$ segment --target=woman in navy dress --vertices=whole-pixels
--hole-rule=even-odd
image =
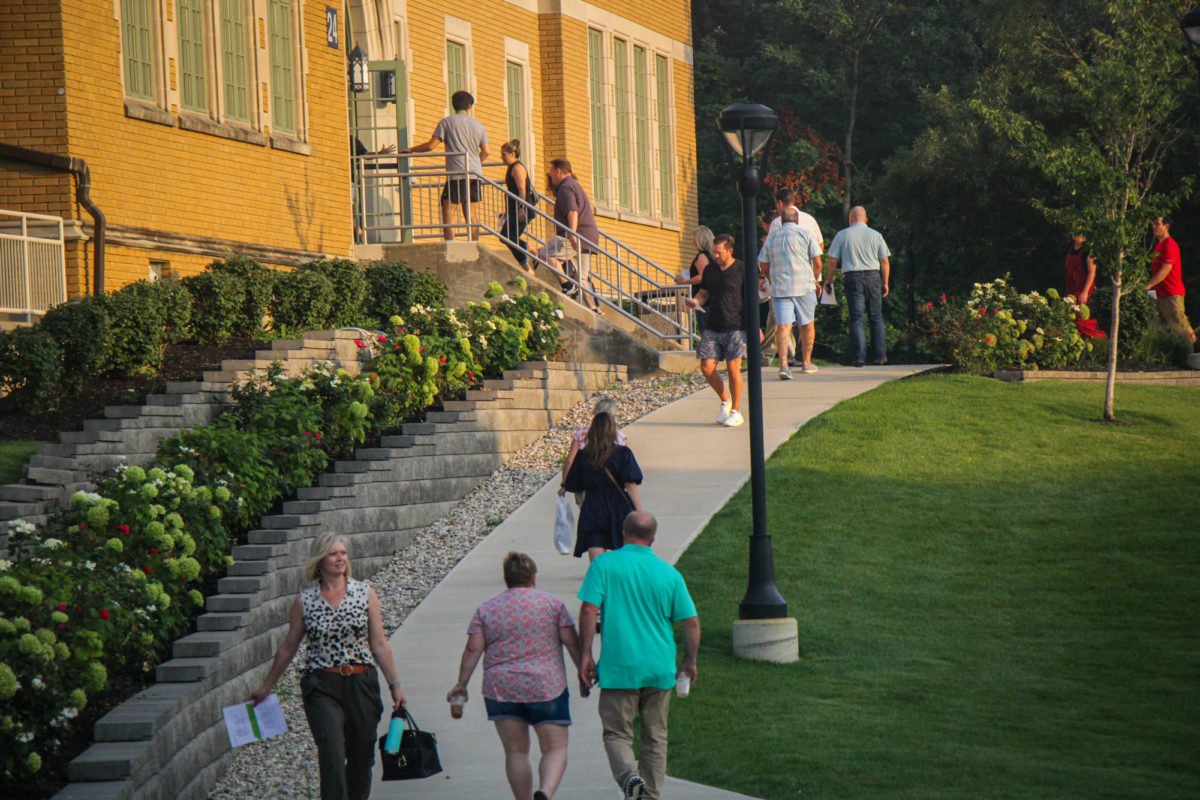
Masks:
[[[590,560],[607,550],[619,549],[623,543],[622,524],[625,517],[631,510],[642,510],[638,487],[644,477],[632,452],[627,446],[616,444],[616,421],[608,412],[599,412],[594,417],[587,433],[586,444],[574,459],[562,485],[565,491],[585,493],[580,511],[574,555],[579,558],[587,551]]]

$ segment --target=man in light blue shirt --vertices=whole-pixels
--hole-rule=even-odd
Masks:
[[[852,352],[852,366],[864,367],[866,352],[866,343],[863,327],[863,313],[866,308],[870,324],[872,357],[875,364],[886,364],[886,336],[882,313],[882,299],[889,293],[890,252],[881,234],[867,225],[867,214],[864,207],[858,206],[851,209],[849,218],[850,226],[838,232],[828,251],[829,258],[825,281],[825,291],[831,291],[834,271],[840,262],[843,270],[844,292],[847,298]]]
[[[628,800],[658,800],[665,775],[668,735],[667,720],[671,687],[685,675],[694,684],[700,633],[698,615],[681,573],[651,550],[657,527],[656,519],[647,512],[633,511],[623,522],[624,547],[599,555],[591,564],[580,589],[581,681],[588,686],[600,683],[599,712],[603,729],[603,740],[612,775]],[[604,615],[603,641],[598,665],[591,654],[599,611]],[[676,669],[675,621],[682,623],[684,634],[684,658]],[[640,716],[641,746],[639,758],[633,757],[634,719]]]
[[[802,374],[816,373],[817,367],[810,362],[815,336],[815,316],[821,272],[821,247],[812,235],[798,225],[798,211],[793,207],[785,207],[781,213],[782,225],[768,236],[758,256],[759,276],[769,280],[776,325],[776,348],[780,356],[779,380],[790,380],[792,376],[787,360],[787,356],[793,322],[798,326]]]

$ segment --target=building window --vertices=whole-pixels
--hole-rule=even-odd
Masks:
[[[656,54],[655,60],[658,142],[658,159],[660,190],[659,203],[659,211],[662,216],[669,219],[675,219],[674,197],[675,179],[672,147],[671,100],[668,58]]]
[[[463,43],[447,40],[446,45],[447,82],[448,96],[448,102],[455,92],[466,90],[466,49]]]
[[[608,187],[605,81],[603,35],[600,30],[588,29],[589,87],[590,119],[591,123],[592,177],[593,197],[596,203],[603,205],[609,202]]]
[[[122,42],[125,73],[125,92],[127,96],[156,103],[154,52],[153,17],[150,0],[121,0]]]
[[[525,129],[524,66],[510,61],[506,61],[506,68],[508,127],[508,139],[527,139]]]
[[[295,59],[293,29],[293,0],[268,0],[269,53],[271,72],[271,94],[272,100],[271,117],[275,131],[291,134],[297,133],[296,112]]]
[[[645,48],[635,46],[633,63],[634,103],[634,143],[636,167],[637,193],[637,211],[646,214],[652,213],[650,166],[651,153],[650,136],[649,100],[647,78],[647,53]]]
[[[222,79],[224,95],[223,100],[223,112],[226,119],[245,123],[249,123],[249,100],[248,59],[249,45],[245,0],[220,0],[220,22]]]
[[[620,39],[614,39],[613,44],[616,111],[616,148],[618,191],[618,202],[621,208],[632,208],[632,177],[629,128],[631,103],[629,82],[629,63],[628,44]]]
[[[183,109],[201,113],[208,113],[206,36],[205,31],[203,0],[177,0],[180,78],[180,104]]]

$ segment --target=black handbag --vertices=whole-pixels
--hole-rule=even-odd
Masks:
[[[406,727],[401,738],[399,753],[390,753],[384,750],[386,736],[381,736],[378,743],[383,771],[383,781],[416,779],[428,777],[442,771],[437,749],[436,735],[430,732],[420,730],[406,707],[403,712],[406,722]]]

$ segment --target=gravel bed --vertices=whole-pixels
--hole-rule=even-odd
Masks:
[[[514,454],[507,463],[461,501],[454,510],[417,534],[412,543],[369,580],[381,598],[384,625],[389,635],[462,558],[505,517],[520,506],[559,471],[573,431],[589,422],[593,405],[601,397],[611,397],[619,402],[619,426],[624,426],[658,408],[707,386],[699,373],[633,381],[606,388],[569,411],[545,436]],[[229,769],[210,794],[210,800],[255,800],[266,797],[288,800],[319,797],[319,782],[316,752],[301,703],[297,665],[304,663],[304,645],[276,688],[290,729],[285,735],[240,747]]]

